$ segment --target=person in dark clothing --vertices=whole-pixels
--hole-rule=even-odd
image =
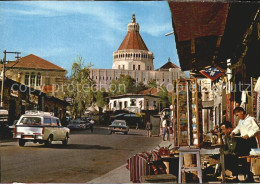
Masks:
[[[95,121],[91,119],[90,122],[90,128],[92,134],[93,132],[93,127],[95,122],[93,122]]]
[[[231,123],[227,121],[226,121],[222,123],[220,129],[221,127],[222,132],[224,135],[224,142],[225,144],[221,147],[220,151],[223,157],[224,157],[225,169],[227,169],[231,171],[233,176],[238,176],[238,172],[239,170],[238,166],[240,162],[239,157],[240,156],[242,156],[249,155],[248,151],[248,147],[250,147],[250,145],[248,145],[246,140],[240,137],[233,137],[232,138],[231,133],[233,130]],[[244,170],[246,174],[247,172],[248,178],[247,176],[247,181],[252,181],[252,173],[250,172],[250,168],[248,164],[244,161]]]

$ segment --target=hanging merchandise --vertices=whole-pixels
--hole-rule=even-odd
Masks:
[[[259,125],[260,125],[260,92],[258,92],[257,97],[257,118],[256,119]]]
[[[177,146],[200,146],[202,139],[202,132],[202,126],[201,128],[202,119],[201,114],[202,116],[202,109],[201,111],[202,106],[198,98],[198,86],[197,79],[188,79],[184,80],[177,80],[176,86],[177,92],[176,90],[177,96],[177,110],[176,108],[177,116],[177,128],[176,126],[177,132],[177,138],[176,136],[177,142]],[[175,136],[174,139],[175,141]]]
[[[246,109],[247,95],[247,91],[242,91],[241,100],[241,105],[240,106],[245,109]]]
[[[255,85],[254,91],[258,92],[259,94],[260,90],[260,77],[258,77],[258,79]]]

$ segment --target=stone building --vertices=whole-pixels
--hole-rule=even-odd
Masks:
[[[135,79],[137,83],[138,82],[142,82],[145,84],[154,79],[157,81],[158,85],[164,85],[171,84],[177,79],[181,78],[185,78],[185,74],[181,70],[180,68],[169,61],[164,66],[157,70],[154,70],[154,63],[153,65],[154,56],[152,52],[148,49],[139,32],[140,28],[139,24],[136,21],[135,15],[133,13],[132,20],[128,25],[127,30],[127,34],[118,49],[118,50],[113,53],[113,64],[112,69],[90,69],[90,76],[96,83],[98,89],[104,88],[109,89],[112,80],[116,80],[122,75],[128,75]]]
[[[50,96],[53,96],[58,98],[63,99],[63,92],[60,90],[65,78],[66,70],[50,62],[35,55],[31,54],[16,60],[18,61],[12,61],[6,64],[6,71],[5,76],[15,81],[35,89],[40,90]],[[0,71],[3,69],[1,65]]]
[[[42,111],[53,112],[55,116],[61,119],[62,121],[65,120],[66,114],[66,108],[69,104],[63,100],[60,99],[55,97],[49,96],[48,96],[43,92],[22,84],[13,80],[6,78],[5,81],[4,85],[5,85],[3,93],[3,108],[7,110],[8,110],[9,114],[9,124],[10,124],[15,120],[17,119],[28,110],[37,110]],[[1,88],[2,78],[0,81],[0,90]]]

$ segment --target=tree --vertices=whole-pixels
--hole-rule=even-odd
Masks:
[[[129,93],[134,93],[135,91],[135,80],[128,75],[119,75],[121,76],[117,79],[119,80],[114,80],[111,82],[110,95],[119,95]]]
[[[171,105],[172,99],[172,94],[168,92],[169,91],[165,88],[167,87],[162,86],[160,89],[159,93],[158,94],[158,95],[160,99],[163,103],[161,104],[163,105],[162,108],[165,108],[169,106],[170,103]]]
[[[102,90],[97,91],[96,95],[94,96],[96,96],[95,100],[96,98],[96,103],[99,108],[99,113],[101,113],[104,106],[108,104],[108,100],[107,96],[108,98],[108,93],[106,92],[104,88],[100,89]]]
[[[157,83],[155,79],[153,79],[149,81],[147,85],[148,88],[156,87],[157,89]]]
[[[111,82],[110,95],[119,95],[129,93],[138,93],[143,90],[147,89],[143,82],[137,83],[135,79],[131,78],[131,76],[127,75],[122,75],[122,73],[118,79],[119,80],[114,80]]]
[[[137,84],[133,90],[134,90],[134,93],[139,93],[141,91],[148,89],[147,86],[145,86],[143,82],[141,82]]]
[[[86,108],[93,102],[94,98],[94,94],[93,90],[95,83],[89,76],[90,76],[90,72],[89,68],[93,65],[89,64],[86,66],[84,66],[82,57],[78,57],[76,61],[72,64],[72,72],[70,77],[69,78],[65,90],[66,96],[70,97],[73,99],[71,108],[70,108],[72,116],[76,117],[80,117],[85,111]]]

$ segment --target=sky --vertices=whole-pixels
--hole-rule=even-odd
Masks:
[[[170,8],[169,7],[167,1],[124,1],[120,2],[116,1],[23,1],[0,1],[0,58],[3,58],[3,51],[6,50],[10,52],[21,52],[21,57],[31,54],[36,55],[66,69],[70,73],[72,64],[80,55],[84,60],[84,64],[92,63],[94,68],[112,69],[112,64],[113,60],[112,55],[119,47],[127,33],[127,25],[131,22],[132,14],[135,13],[136,19],[140,27],[140,33],[149,50],[154,53],[154,64],[155,70],[167,62],[169,57],[173,63],[179,66],[178,56],[176,49],[174,34],[167,36],[165,34],[173,31]],[[14,60],[14,54],[8,54],[7,59]]]

